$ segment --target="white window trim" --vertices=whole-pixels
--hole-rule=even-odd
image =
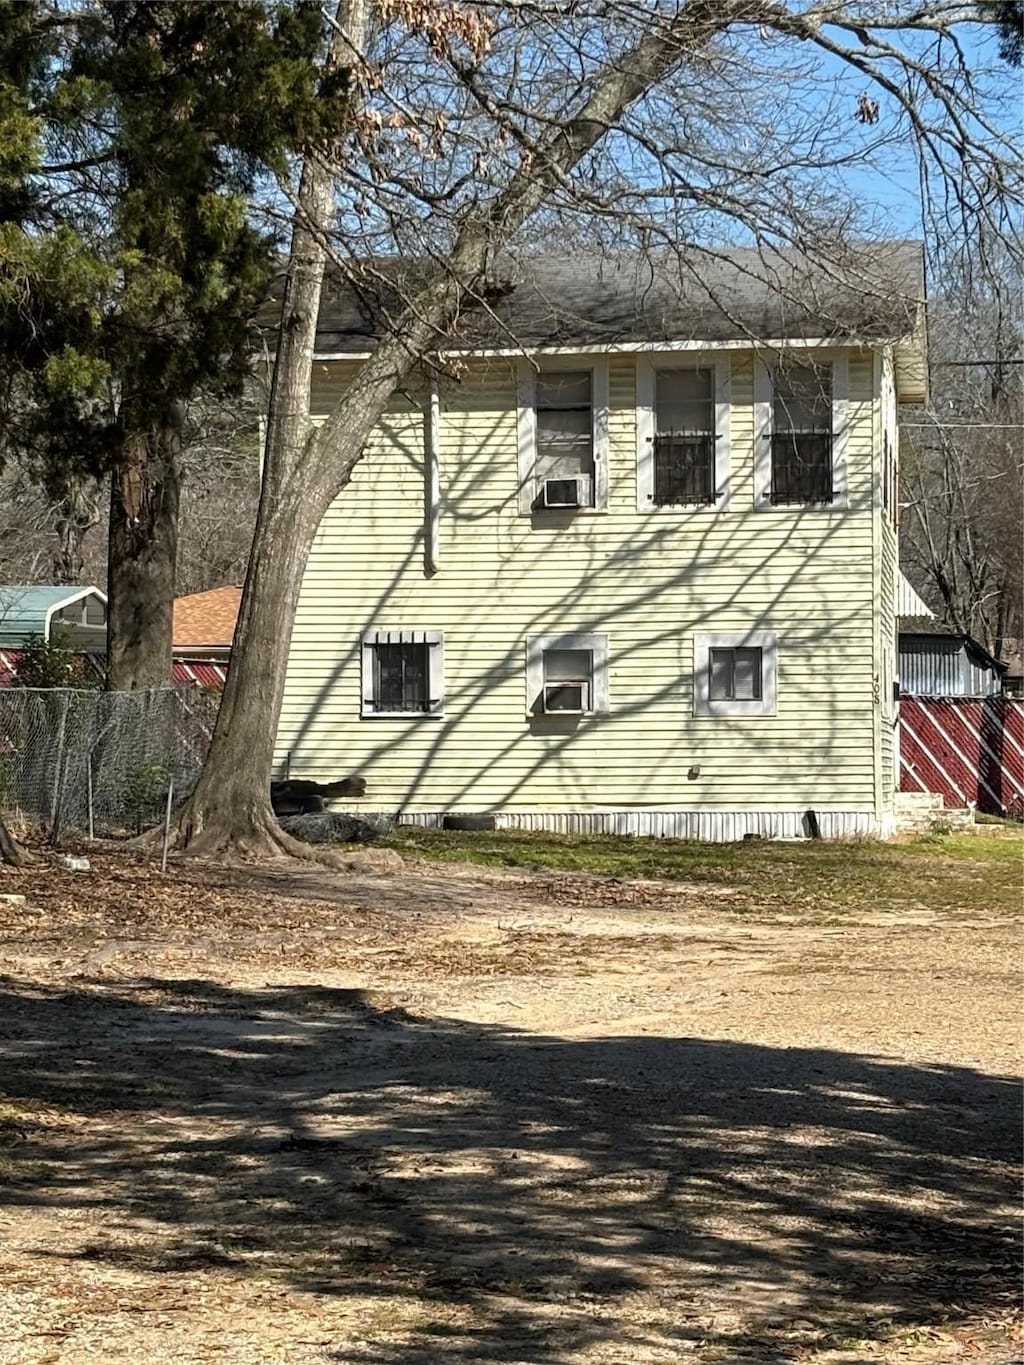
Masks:
[[[577,633],[528,638],[526,645],[526,715],[532,719],[543,713],[537,711],[537,702],[544,688],[544,657],[547,652],[558,650],[587,650],[592,654],[591,705],[584,715],[608,714],[609,708],[608,671],[608,635]]]
[[[636,495],[638,512],[680,516],[728,510],[730,474],[731,374],[730,355],[704,354],[638,356],[636,367],[637,416],[636,421],[637,461]],[[686,368],[714,369],[714,388],[716,435],[715,452],[715,498],[713,503],[705,505],[674,505],[658,506],[654,504],[654,452],[656,373],[659,369],[681,369]]]
[[[545,357],[538,364],[541,372],[589,371],[592,377],[593,454],[594,472],[594,507],[579,508],[574,514],[590,514],[607,511],[608,497],[609,418],[609,369],[607,356],[573,356]],[[518,508],[521,515],[533,515],[538,492],[535,470],[536,460],[536,381],[538,366],[530,357],[520,356],[517,363]]]
[[[777,710],[777,637],[774,632],[756,631],[720,633],[703,633],[694,635],[693,714],[698,717],[717,716],[774,716]],[[762,697],[754,700],[713,700],[710,695],[710,651],[715,648],[760,648],[762,652]]]
[[[754,392],[754,505],[756,510],[780,513],[825,513],[848,508],[847,465],[848,417],[848,353],[844,350],[817,349],[806,354],[807,363],[826,363],[832,366],[832,470],[833,500],[827,504],[790,504],[774,505],[771,501],[771,439],[773,432],[774,395],[771,368],[762,358],[755,361]]]
[[[408,721],[444,715],[444,633],[439,630],[382,629],[363,633],[361,645],[361,717],[365,719],[400,719]],[[430,711],[382,711],[374,708],[374,671],[373,648],[381,644],[424,644],[430,646],[428,684],[430,703]]]

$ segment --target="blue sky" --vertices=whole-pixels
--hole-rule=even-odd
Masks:
[[[870,165],[849,168],[844,174],[845,183],[863,202],[876,205],[887,217],[893,233],[914,237],[923,235],[918,162],[909,141],[902,148],[891,146]],[[1021,70],[1010,67],[998,56],[998,37],[990,26],[978,25],[959,31],[960,41],[972,69],[980,73],[985,91],[984,107],[993,124],[1021,149],[1024,130],[1024,94]],[[823,66],[849,90],[852,101],[860,90],[869,91],[869,83],[837,60],[826,56]],[[879,128],[894,117],[894,101],[876,88],[870,91],[881,103]]]

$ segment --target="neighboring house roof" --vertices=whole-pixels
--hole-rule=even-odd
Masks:
[[[898,575],[897,596],[898,635],[903,639],[927,637],[941,637],[965,646],[983,667],[989,667],[1001,673],[1006,672],[1007,665],[998,661],[978,642],[971,637],[941,622],[914,589],[901,571]]]
[[[925,615],[900,615],[898,619],[899,635],[932,636],[938,636],[957,639],[966,638],[936,619],[932,613]]]
[[[222,690],[226,681],[227,671],[226,662],[203,659],[179,658],[172,661],[172,684],[176,686],[196,685],[213,690]],[[0,689],[17,686],[17,666],[21,655],[18,649],[0,648]],[[99,679],[105,677],[105,661],[102,655],[84,652],[81,656]]]
[[[901,618],[935,618],[935,614],[926,604],[913,587],[901,570],[898,575],[897,592],[897,616]]]
[[[210,690],[222,690],[226,682],[227,674],[227,660],[192,659],[187,657],[175,657],[172,662],[172,684],[177,686],[181,685],[194,684]]]
[[[242,591],[240,585],[226,585],[217,588],[180,597],[175,600],[173,616],[173,643],[176,650],[203,648],[229,649],[233,638]]]
[[[466,312],[455,338],[444,342],[446,350],[582,348],[600,346],[645,346],[692,341],[750,343],[754,341],[817,339],[904,340],[902,370],[918,367],[914,381],[923,386],[923,257],[920,243],[900,241],[848,247],[839,265],[825,267],[792,250],[770,252],[753,248],[606,253],[569,251],[516,261],[497,261],[491,274],[495,286],[487,307]],[[335,273],[324,283],[316,348],[320,356],[367,354],[400,308],[400,283],[406,293],[427,278],[429,267],[422,261],[386,258],[353,263],[348,280]],[[277,320],[269,311],[265,316],[269,331]]]
[[[0,585],[0,645],[20,645],[40,636],[48,638],[51,618],[61,610],[89,596],[96,596],[105,604],[107,600],[105,593],[94,586],[56,585]]]

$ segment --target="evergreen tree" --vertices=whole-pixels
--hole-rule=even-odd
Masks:
[[[258,0],[211,5],[200,0],[107,0],[77,12],[43,0],[1,0],[0,21],[0,338],[5,366],[5,441],[18,449],[57,498],[87,474],[111,477],[108,649],[111,687],[127,688],[166,683],[170,670],[182,409],[199,392],[224,397],[241,391],[253,352],[252,313],[265,296],[275,261],[276,232],[252,210],[275,173],[284,173],[288,152],[332,116],[332,92],[314,91],[322,18],[315,4],[273,6]]]

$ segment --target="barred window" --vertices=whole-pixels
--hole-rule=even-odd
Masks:
[[[774,505],[830,504],[833,500],[833,412],[832,369],[830,365],[788,364],[776,372],[774,380],[773,423],[771,441],[771,501]]]
[[[420,712],[429,710],[429,695],[428,672],[429,647],[421,644],[378,644],[373,646],[373,677],[374,709],[395,712]]]
[[[439,713],[443,708],[443,635],[437,631],[377,631],[365,636],[362,643],[363,661],[363,683],[362,716],[395,716]]]
[[[714,371],[709,368],[661,370],[656,372],[655,385],[654,483],[653,503],[658,506],[714,503],[715,497],[715,426]]]

